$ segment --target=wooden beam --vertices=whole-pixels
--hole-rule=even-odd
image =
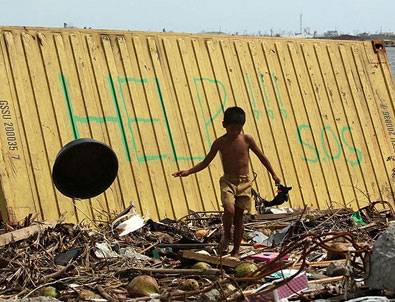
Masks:
[[[183,250],[182,252],[182,256],[183,258],[195,260],[205,262],[211,264],[218,265],[222,264],[224,266],[235,268],[241,261],[233,258],[222,257],[222,258],[216,256],[212,256],[198,253],[190,250]]]
[[[40,232],[54,225],[50,224],[35,224],[24,228],[15,230],[4,234],[0,235],[0,247],[1,247],[13,242],[17,242],[21,240],[23,240]]]
[[[331,277],[320,279],[308,281],[308,284],[325,284],[329,283],[338,282],[342,281],[344,278],[344,276],[337,276],[335,277]]]
[[[316,267],[320,268],[324,267],[328,267],[331,263],[340,265],[346,263],[346,259],[341,259],[337,260],[329,260],[314,262],[306,262],[307,266],[312,267]],[[291,266],[294,268],[299,268],[302,264],[303,263],[298,263]]]
[[[218,269],[174,269],[168,268],[170,269],[162,268],[147,268],[143,267],[141,268],[135,267],[137,268],[128,268],[117,272],[118,274],[135,272],[150,273],[154,273],[170,275],[175,275],[173,274],[180,275],[215,275],[220,274],[221,271]]]

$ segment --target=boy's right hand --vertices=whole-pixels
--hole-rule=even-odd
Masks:
[[[189,175],[190,175],[189,170],[181,170],[183,171],[179,171],[172,174],[172,176],[177,177],[185,177]]]
[[[276,185],[281,183],[281,182],[280,178],[276,175],[272,175],[272,178]]]

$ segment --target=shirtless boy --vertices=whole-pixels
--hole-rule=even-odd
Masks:
[[[231,228],[233,223],[234,227],[233,238],[234,246],[230,256],[238,257],[244,229],[243,222],[243,215],[245,210],[251,211],[251,188],[253,180],[249,172],[249,149],[253,151],[271,175],[275,183],[280,183],[280,180],[274,171],[269,161],[259,148],[254,140],[250,135],[241,133],[245,122],[245,112],[240,107],[229,107],[224,113],[223,127],[226,129],[226,134],[216,139],[212,145],[210,150],[205,159],[190,169],[179,171],[172,175],[176,177],[184,177],[202,170],[207,167],[214,158],[218,151],[220,152],[224,172],[224,176],[220,178],[221,199],[224,209],[223,221],[224,235],[221,244],[222,251],[226,251],[231,240]]]

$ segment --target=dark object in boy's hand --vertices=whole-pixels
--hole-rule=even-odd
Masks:
[[[274,197],[272,201],[265,200],[265,199],[261,197],[259,193],[252,189],[252,194],[254,198],[256,203],[255,206],[258,213],[263,213],[263,209],[269,207],[280,205],[288,201],[289,197],[288,192],[293,188],[291,187],[287,187],[281,184],[277,184],[278,191],[275,197]]]
[[[291,187],[287,187],[281,184],[277,184],[278,192],[272,201],[268,202],[265,203],[265,207],[269,207],[283,204],[283,203],[288,201],[289,197],[288,192],[293,188]]]

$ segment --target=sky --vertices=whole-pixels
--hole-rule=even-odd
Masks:
[[[143,0],[136,1],[132,0],[67,0],[63,1],[45,0],[0,0],[0,26],[9,26],[63,27],[64,23],[76,27],[89,27],[97,29],[116,29],[142,31],[159,31],[188,32],[192,33],[221,31],[227,33],[252,34],[260,34],[277,33],[288,34],[299,32],[301,13],[303,28],[309,28],[311,33],[316,32],[322,33],[328,30],[336,30],[342,33],[348,33],[352,34],[364,32],[395,32],[395,0],[274,0],[270,1],[260,0]]]

